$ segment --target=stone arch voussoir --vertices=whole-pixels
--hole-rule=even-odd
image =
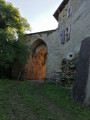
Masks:
[[[32,54],[33,56],[38,52],[43,49],[47,51],[48,51],[47,46],[47,45],[43,40],[38,38],[39,39],[37,39],[31,44]]]

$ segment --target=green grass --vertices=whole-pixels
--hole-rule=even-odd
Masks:
[[[46,96],[52,100],[59,106],[65,110],[66,110],[72,114],[72,116],[75,116],[73,117],[77,119],[75,120],[90,120],[90,109],[88,108],[83,107],[80,105],[76,103],[75,104],[75,100],[74,102],[71,95],[72,93],[68,90],[67,90],[64,88],[59,86],[51,85],[43,85],[42,88]]]
[[[34,83],[29,81],[22,81],[24,82],[18,81],[13,81],[6,79],[4,80],[0,80],[0,120],[90,120],[90,110],[87,108],[82,107],[74,102],[71,97],[71,92],[59,86],[47,84]]]

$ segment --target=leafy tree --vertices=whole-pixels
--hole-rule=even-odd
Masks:
[[[22,42],[22,38],[25,33],[25,31],[30,30],[30,26],[25,18],[21,17],[20,13],[19,12],[18,8],[14,8],[12,4],[10,3],[5,2],[5,0],[0,0],[0,72],[1,74],[6,70],[12,68],[13,65],[15,61],[23,63],[23,64],[26,63],[26,59],[27,61],[29,50],[28,52],[28,47],[24,42],[23,40]]]

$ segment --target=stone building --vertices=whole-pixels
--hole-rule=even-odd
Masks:
[[[57,9],[53,15],[58,22],[58,28],[55,30],[48,31],[30,34],[27,34],[25,40],[26,43],[30,45],[31,50],[30,53],[30,57],[28,60],[28,62],[23,71],[22,76],[23,79],[34,80],[44,80],[50,82],[57,82],[59,78],[58,77],[58,73],[60,72],[60,68],[61,62],[63,58],[72,59],[75,55],[80,49],[81,43],[85,38],[90,37],[90,0],[63,0],[63,1]]]

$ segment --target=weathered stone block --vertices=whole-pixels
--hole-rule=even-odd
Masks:
[[[86,105],[88,101],[89,102],[88,105],[89,103],[90,105],[90,101],[89,99],[89,101],[88,100],[89,98],[90,100],[90,89],[89,90],[90,86],[90,85],[89,81],[90,83],[90,78],[88,77],[89,73],[89,66],[90,62],[89,64],[90,60],[89,62],[90,56],[90,38],[86,38],[82,43],[81,46],[80,55],[78,60],[76,73],[74,86],[73,91],[73,96],[74,100],[82,104],[85,104]],[[88,98],[87,97],[87,93],[88,94]],[[87,101],[86,99],[85,101],[86,97],[87,99]]]

